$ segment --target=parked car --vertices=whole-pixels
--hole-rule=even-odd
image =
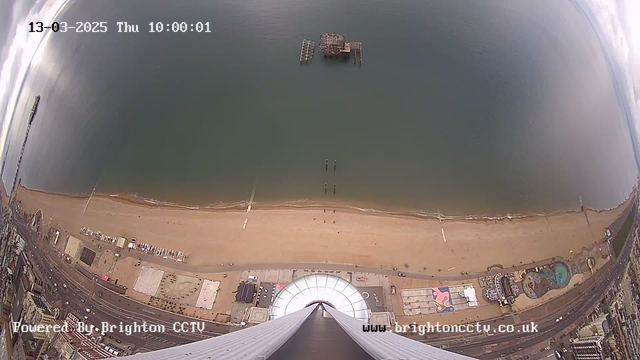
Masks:
[[[359,277],[358,276],[357,281],[366,281],[368,280],[367,277]]]
[[[392,285],[391,288],[391,294],[394,295],[396,294],[396,289],[395,285]]]

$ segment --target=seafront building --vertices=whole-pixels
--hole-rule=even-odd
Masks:
[[[578,334],[580,337],[599,336],[606,336],[610,332],[608,322],[606,318],[608,314],[602,314],[592,321],[587,325],[579,329]]]
[[[640,308],[640,302],[636,301],[640,296],[637,274],[640,269],[640,246],[638,242],[640,231],[638,227],[634,226],[629,233],[630,260],[623,269],[620,279],[611,285],[602,299],[588,316],[590,320],[578,327],[566,347],[575,359],[639,359],[640,340],[640,322],[638,316]],[[612,234],[606,234],[612,242]]]
[[[116,355],[113,351],[108,351],[108,347],[102,346],[95,338],[79,332],[75,329],[74,320],[76,323],[79,319],[72,320],[68,316],[66,320],[69,325],[71,331],[67,332],[62,332],[56,333],[51,343],[51,347],[47,354],[52,358],[67,360],[78,360],[85,359],[89,360],[110,358]]]
[[[22,320],[22,324],[37,326],[40,325],[53,325],[55,321],[53,313],[49,310],[49,306],[46,302],[40,295],[29,292],[25,295],[24,304],[24,314]],[[31,351],[36,355],[36,360],[47,350],[54,333],[46,332],[32,331],[30,332],[22,333],[22,337],[29,345],[31,347]]]
[[[604,337],[600,335],[596,336],[593,336],[582,338],[577,339],[573,341],[572,346],[573,354],[577,360],[605,360],[604,348],[605,346]]]

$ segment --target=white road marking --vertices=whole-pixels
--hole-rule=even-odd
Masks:
[[[445,233],[443,228],[441,228],[441,230],[444,241],[445,242],[447,241]]]

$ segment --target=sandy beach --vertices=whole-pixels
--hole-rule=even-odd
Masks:
[[[506,267],[560,256],[568,258],[571,250],[575,253],[602,240],[605,228],[611,224],[624,209],[628,201],[615,209],[606,211],[586,211],[588,222],[583,212],[563,213],[546,216],[533,216],[521,219],[485,220],[449,220],[441,222],[436,219],[371,214],[345,209],[323,212],[323,208],[280,208],[241,210],[195,210],[156,205],[95,194],[84,212],[88,197],[49,193],[19,188],[18,198],[26,212],[33,213],[40,208],[44,211],[44,223],[78,235],[81,227],[85,226],[109,235],[119,235],[160,246],[183,251],[190,255],[189,266],[215,266],[221,263],[249,264],[262,263],[311,262],[345,263],[388,268],[396,267],[410,272],[441,273],[481,272],[491,265],[500,264]]]

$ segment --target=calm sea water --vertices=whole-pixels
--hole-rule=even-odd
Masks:
[[[567,1],[427,1],[331,0],[297,1],[233,0],[149,1],[125,2],[71,1],[59,17],[59,21],[108,21],[107,34],[59,33],[49,36],[25,82],[12,130],[4,182],[12,180],[33,96],[43,95],[20,171],[24,186],[64,192],[90,192],[129,193],[169,201],[198,205],[248,200],[255,186],[257,201],[330,200],[381,208],[397,208],[449,214],[486,214],[525,213],[579,208],[581,197],[587,207],[612,208],[628,196],[637,174],[629,130],[618,102],[605,56],[590,23]],[[362,41],[365,62],[361,69],[348,62],[317,58],[305,67],[297,63],[302,38],[316,39],[323,32],[340,32],[350,41]],[[212,33],[148,34],[148,22],[209,22]],[[140,33],[117,33],[116,21],[140,24]],[[338,160],[338,172],[325,172],[324,159]],[[324,195],[324,183],[337,184],[338,195]]]

